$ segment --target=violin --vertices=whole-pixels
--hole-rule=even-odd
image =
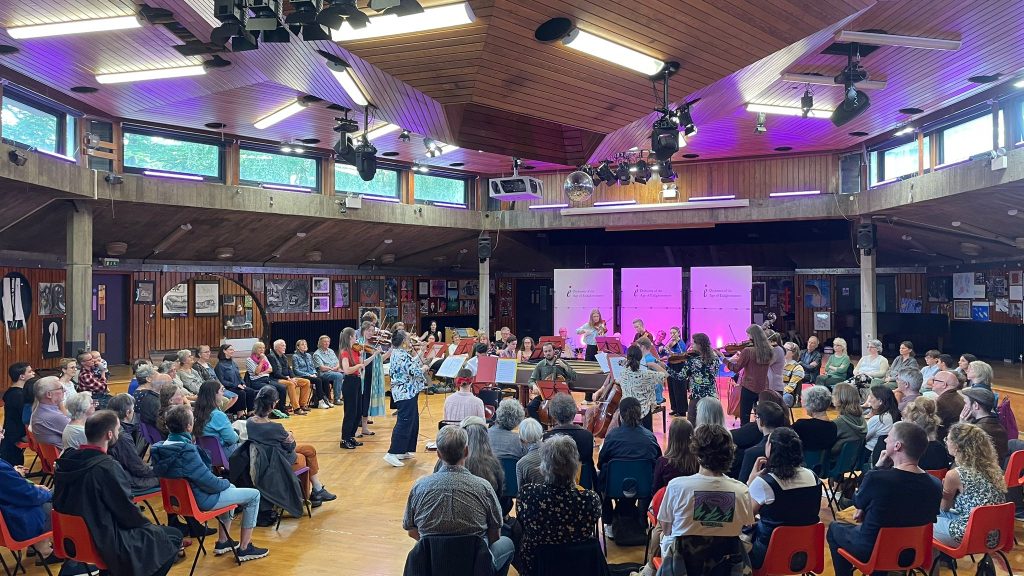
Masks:
[[[607,325],[605,320],[601,320],[601,321],[596,327],[596,332],[598,336],[604,336],[607,332]]]
[[[748,339],[743,341],[727,344],[720,348],[724,353],[730,356],[739,353],[744,349],[753,346],[752,340]],[[774,333],[771,327],[778,317],[774,312],[769,312],[765,320],[761,325],[761,327],[765,332],[766,336],[770,338]]]

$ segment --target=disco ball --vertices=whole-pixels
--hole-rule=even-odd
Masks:
[[[594,192],[595,187],[592,177],[585,172],[581,171],[577,171],[572,173],[567,177],[563,186],[563,191],[571,202],[578,203],[583,202],[591,198]]]

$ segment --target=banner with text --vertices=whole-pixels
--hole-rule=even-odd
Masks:
[[[582,346],[580,336],[576,335],[576,329],[588,322],[591,311],[595,308],[599,310],[608,327],[608,334],[614,333],[613,318],[614,297],[613,290],[613,269],[554,269],[554,327],[556,334],[562,329],[566,329],[567,339],[575,347]]]
[[[752,270],[751,266],[736,266],[734,267],[695,267],[690,269],[690,334],[701,332],[707,334],[713,346],[719,347],[729,343],[747,340],[745,330],[751,323],[751,302]]]
[[[634,334],[631,325],[634,319],[639,318],[643,320],[646,328],[658,339],[664,334],[664,341],[668,343],[671,326],[680,327],[683,331],[682,280],[682,267],[664,267],[662,268],[622,268],[621,274],[620,320],[623,326],[623,345],[631,341]]]

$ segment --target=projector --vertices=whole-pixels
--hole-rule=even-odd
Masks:
[[[511,177],[490,179],[489,183],[489,193],[490,197],[507,202],[521,200],[538,200],[543,198],[543,184],[539,179],[526,176],[515,176]]]

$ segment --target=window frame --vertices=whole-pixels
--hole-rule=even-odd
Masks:
[[[414,204],[427,205],[434,205],[441,202],[441,207],[445,207],[449,204],[459,204],[469,209],[470,189],[470,183],[474,177],[462,174],[450,173],[432,169],[426,173],[413,171],[412,176],[413,190],[412,199]],[[463,197],[461,202],[451,202],[444,200],[430,200],[420,199],[416,197],[416,188],[415,181],[418,176],[422,176],[461,181],[463,184]]]
[[[52,152],[71,158],[76,150],[66,150],[69,139],[68,129],[69,125],[68,118],[82,116],[76,111],[66,108],[14,85],[8,84],[3,87],[3,91],[0,97],[0,107],[8,100],[37,110],[56,119],[55,148]],[[3,133],[3,139],[33,150],[39,148],[28,143],[9,138]],[[70,140],[76,142],[76,137],[72,134]],[[74,122],[69,123],[73,128]]]
[[[279,191],[307,194],[321,193],[322,188],[324,156],[310,152],[294,154],[282,153],[278,147],[249,142],[241,142],[238,148],[238,159],[237,164],[239,180],[239,184],[244,186],[261,187],[265,184],[271,186],[284,186],[300,188],[308,188],[309,192],[302,190],[281,190]],[[315,186],[302,186],[285,183],[256,181],[241,178],[242,164],[241,158],[243,151],[257,152],[282,157],[296,157],[314,160],[315,170]]]
[[[885,158],[886,153],[911,144],[917,144],[917,133],[906,137],[901,137],[888,141],[884,145],[870,150],[869,161],[869,183],[874,176],[875,181],[870,183],[870,187],[881,186],[903,178],[917,176],[917,169],[900,175],[891,176],[887,173]],[[933,169],[930,165],[930,151],[934,143],[934,134],[925,132],[923,139],[927,144],[925,155],[925,166],[924,173],[928,173]]]
[[[983,109],[972,109],[968,112],[951,117],[948,122],[932,127],[933,143],[936,147],[936,168],[939,169],[969,161],[970,157],[984,153],[984,150],[962,159],[948,163],[945,157],[945,142],[946,132],[950,130],[993,114],[992,108],[986,105]],[[1001,106],[998,112],[1005,139],[1006,121],[1006,114]],[[990,141],[993,134],[989,133]],[[991,117],[988,123],[991,127]]]
[[[219,139],[190,133],[159,129],[133,124],[123,124],[121,132],[121,148],[123,169],[125,173],[136,174],[145,176],[144,171],[154,171],[163,172],[168,174],[202,178],[203,181],[209,182],[222,183],[226,182],[226,142]],[[152,137],[158,137],[171,140],[215,146],[218,151],[218,173],[217,177],[186,172],[182,172],[150,167],[129,166],[124,163],[125,155],[124,137],[130,134]]]
[[[396,173],[396,183],[394,195],[390,196],[386,196],[378,194],[369,194],[361,192],[353,192],[339,189],[337,176],[338,166],[347,166],[355,170],[355,167],[342,161],[335,159],[334,166],[334,191],[336,195],[350,195],[362,197],[366,196],[370,198],[393,198],[400,201],[402,196],[402,188],[403,172],[409,170],[401,166],[381,163],[379,160],[377,166],[377,171],[386,170]]]

